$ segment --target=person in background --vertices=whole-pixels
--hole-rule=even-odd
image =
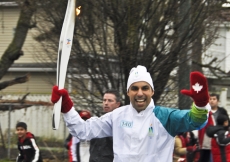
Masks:
[[[194,131],[189,132],[189,140],[190,138],[188,145],[189,146],[194,146],[194,145],[196,146],[196,150],[191,152],[188,152],[186,158],[187,156],[187,162],[198,162],[199,160],[199,155],[200,157],[199,152],[199,145],[197,136],[198,132],[198,130],[194,130]]]
[[[95,138],[90,140],[90,158],[89,162],[113,162],[114,157],[113,152],[113,138],[111,137],[106,137],[102,138]],[[103,108],[103,112],[106,113],[111,112],[115,109],[121,106],[121,99],[120,95],[118,91],[113,89],[111,89],[104,92],[102,104]]]
[[[16,125],[16,133],[18,137],[18,147],[19,153],[16,159],[16,162],[42,162],[42,157],[39,149],[36,143],[36,141],[34,135],[30,132],[27,131],[27,124],[23,122],[18,122]]]
[[[219,95],[217,94],[210,94],[209,103],[211,107],[211,111],[209,113],[208,122],[205,127],[198,131],[198,135],[200,151],[200,157],[199,162],[212,162],[211,145],[211,138],[208,137],[205,132],[206,132],[207,127],[211,126],[216,125],[216,121],[217,117],[221,114],[225,115],[229,116],[228,115],[227,111],[223,108],[218,106],[219,102]]]
[[[152,79],[150,74],[144,66],[139,65],[131,69],[128,79],[126,90],[130,100],[130,104],[115,109],[111,112],[105,114],[100,117],[92,117],[86,121],[82,120],[78,113],[74,109],[72,101],[66,89],[59,89],[58,86],[53,86],[51,98],[52,103],[56,103],[62,95],[62,104],[61,111],[63,114],[64,120],[71,134],[81,139],[85,139],[90,140],[94,138],[113,137],[113,142],[114,162],[171,162],[172,160],[174,144],[174,138],[178,133],[190,131],[202,128],[207,123],[207,116],[210,109],[209,101],[208,86],[206,78],[199,72],[191,72],[190,77],[190,90],[181,90],[181,93],[192,98],[194,102],[191,109],[187,110],[182,110],[163,107],[154,104],[152,97],[154,94],[154,88]]]
[[[89,162],[89,141],[82,141],[75,137],[70,134],[69,134],[65,141],[65,146],[68,150],[68,156],[69,162]],[[82,119],[85,120],[89,119],[91,116],[90,112],[85,110],[80,110],[82,111],[78,111],[79,114]]]
[[[191,133],[193,132],[186,132],[182,133],[179,133],[179,134],[175,136],[175,140],[173,156],[173,162],[187,162],[189,161],[188,156],[187,158],[188,153],[195,153],[196,149],[197,151],[197,146],[194,142],[191,136]],[[192,161],[194,161],[193,158]]]
[[[217,125],[215,126],[209,126],[206,131],[207,135],[211,138],[212,138],[211,143],[211,151],[213,158],[213,162],[230,162],[230,141],[229,124],[229,120],[228,116],[221,114],[219,114],[217,118]]]

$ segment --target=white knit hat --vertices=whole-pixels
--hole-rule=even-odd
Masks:
[[[138,66],[131,69],[128,80],[127,85],[127,92],[131,84],[136,83],[134,82],[144,81],[148,83],[149,83],[149,84],[152,88],[154,90],[153,82],[149,72],[147,72],[147,70],[145,66],[138,65]]]

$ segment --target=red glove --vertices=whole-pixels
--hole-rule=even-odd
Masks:
[[[52,103],[54,103],[58,102],[58,101],[62,95],[62,104],[61,111],[62,113],[66,113],[73,107],[73,103],[69,96],[68,91],[65,89],[58,90],[58,86],[53,86],[51,99]]]
[[[184,90],[186,89],[181,90],[181,93],[188,96],[192,97],[194,101],[196,106],[201,107],[203,107],[207,105],[209,101],[208,86],[207,81],[203,74],[197,71],[190,73],[190,90]]]
[[[189,146],[186,148],[188,152],[193,152],[197,150],[197,146],[195,145],[193,146]]]

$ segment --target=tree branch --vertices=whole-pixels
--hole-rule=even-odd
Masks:
[[[0,83],[0,90],[1,90],[9,86],[11,86],[15,84],[17,84],[24,83],[28,81],[30,76],[29,73],[23,76],[18,77],[12,80],[5,81]]]
[[[216,56],[215,58],[213,58],[210,62],[206,64],[202,64],[193,60],[192,63],[198,65],[198,66],[208,68],[213,75],[219,79],[225,78],[229,78],[229,74],[222,70],[221,69],[220,67],[215,67],[211,65],[217,61],[217,60]],[[227,76],[221,76],[217,73],[219,72],[223,74]]]
[[[34,101],[24,100],[22,103],[21,99],[17,100],[0,100],[0,111],[7,111],[9,110],[9,106],[11,106],[11,110],[17,110],[30,107],[31,106],[53,106],[53,104],[49,102],[39,101]]]

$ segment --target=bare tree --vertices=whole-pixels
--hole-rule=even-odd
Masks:
[[[34,25],[31,20],[32,20],[33,15],[36,10],[35,4],[33,1],[29,0],[19,0],[18,3],[21,8],[21,10],[20,14],[16,28],[14,37],[12,41],[9,45],[8,47],[3,54],[0,60],[0,80],[6,74],[8,70],[14,62],[16,60],[20,58],[23,54],[22,48],[27,35],[29,29],[33,27],[34,27]],[[12,85],[27,82],[29,78],[28,73],[27,75],[16,78],[12,80],[7,81],[0,83],[0,90]]]
[[[23,54],[22,48],[26,38],[29,29],[36,27],[36,22],[33,21],[33,16],[36,11],[37,6],[37,2],[33,0],[19,0],[15,1],[17,2],[21,10],[20,11],[20,15],[17,24],[14,36],[12,41],[9,45],[8,47],[3,54],[0,61],[0,80],[6,74],[8,70],[14,62],[14,61],[19,59]],[[43,105],[48,106],[52,105],[52,104],[48,102],[38,101],[31,101],[25,100],[26,96],[30,94],[28,92],[22,99],[16,100],[5,100],[1,99],[0,102],[1,103],[0,110],[4,111],[8,111],[8,107],[7,105],[11,105],[12,103],[12,110],[17,109],[19,109],[29,107],[35,105]],[[0,83],[0,90],[4,89],[10,86],[27,82],[29,79],[29,74],[25,74],[24,76],[21,76],[14,79],[5,81]]]
[[[116,1],[92,0],[83,1],[79,0],[77,5],[82,6],[81,16],[76,18],[76,24],[71,57],[68,70],[72,87],[71,92],[76,99],[76,106],[85,106],[90,107],[93,112],[97,113],[100,109],[101,98],[105,89],[114,88],[119,89],[121,93],[126,95],[126,84],[129,74],[130,69],[138,64],[146,66],[154,81],[154,87],[155,93],[153,98],[159,105],[163,94],[170,91],[177,96],[177,91],[173,92],[172,88],[175,84],[177,80],[176,75],[172,78],[172,73],[179,64],[178,60],[186,49],[191,51],[198,50],[197,57],[201,57],[202,52],[209,44],[202,45],[199,49],[194,49],[194,45],[199,42],[204,35],[204,31],[209,31],[207,24],[210,26],[218,20],[218,14],[221,7],[221,2],[207,0],[203,1],[196,0],[192,2],[188,9],[189,12],[184,14],[182,18],[180,15],[180,8],[187,1],[169,0],[154,1],[150,0],[130,0],[126,1],[120,0]],[[35,38],[45,45],[44,46],[48,53],[48,57],[55,61],[57,53],[52,51],[58,48],[58,43],[67,1],[43,1],[40,13],[40,26],[39,30],[41,34]],[[204,36],[208,40],[213,40],[215,33],[214,27],[211,34]],[[180,28],[188,18],[190,18],[187,29]],[[124,104],[130,103],[128,97],[124,95]],[[175,79],[173,83],[169,83],[169,79]],[[191,56],[186,58],[191,60]]]

